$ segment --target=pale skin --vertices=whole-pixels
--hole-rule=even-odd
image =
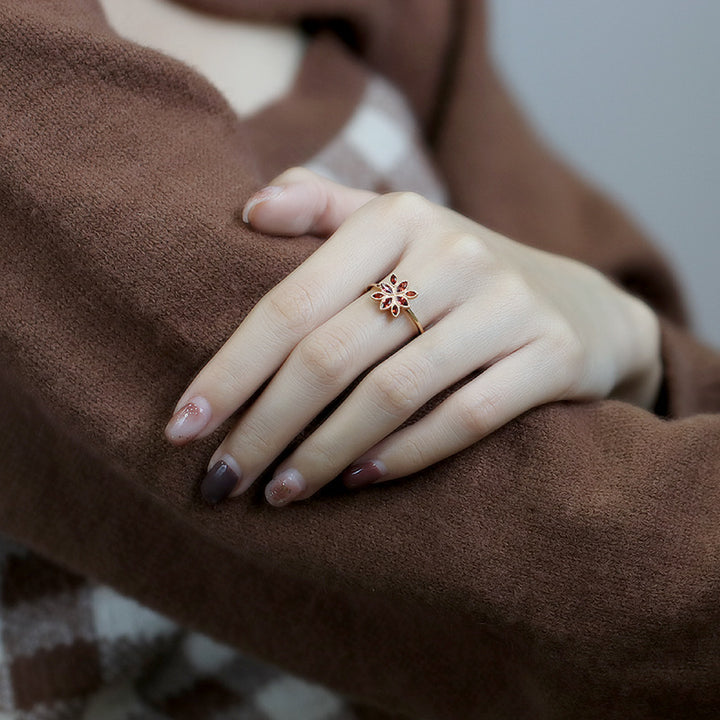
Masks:
[[[520,244],[413,193],[375,194],[338,185],[301,168],[292,168],[247,202],[244,217],[259,231],[290,236],[310,233],[328,239],[305,261],[263,297],[185,391],[165,432],[175,445],[207,436],[242,406],[268,378],[270,382],[221,443],[207,465],[215,482],[221,467],[231,497],[245,492],[303,428],[367,369],[376,365],[328,418],[277,467],[264,495],[276,507],[308,498],[339,475],[349,488],[406,477],[470,446],[528,410],[553,401],[583,401],[612,398],[652,410],[662,377],[659,322],[651,308],[592,268],[577,261]],[[418,294],[408,303],[426,330],[421,335],[404,310],[395,318],[365,291],[367,286],[393,275]],[[432,397],[478,370],[482,370],[414,424],[397,429]]]

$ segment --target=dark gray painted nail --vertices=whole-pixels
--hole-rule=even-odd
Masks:
[[[224,461],[218,461],[207,474],[203,480],[201,486],[201,493],[203,498],[209,503],[216,504],[228,497],[228,496],[237,485],[240,478]]]

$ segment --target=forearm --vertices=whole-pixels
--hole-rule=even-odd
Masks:
[[[3,340],[0,529],[67,567],[105,582],[193,628],[358,697],[416,716],[432,718],[568,716],[646,717],[648,706],[669,718],[718,708],[719,552],[717,416],[720,406],[720,359],[674,327],[667,326],[663,353],[671,417],[688,419],[666,422],[627,402],[556,403],[533,410],[476,445],[407,481],[354,494],[329,493],[278,513],[252,494],[213,511],[200,500],[196,484],[221,433],[181,452],[166,445],[161,429],[185,384],[257,301],[318,245],[310,239],[264,240],[235,220],[239,198],[258,186],[243,138],[224,104],[195,79],[159,58],[144,64],[140,55],[71,33],[49,94],[45,34],[2,30],[3,114],[13,125],[2,141]],[[84,61],[97,52],[102,61],[83,93],[73,94]],[[95,118],[79,128],[76,109],[85,103]],[[18,65],[12,49],[31,54]]]

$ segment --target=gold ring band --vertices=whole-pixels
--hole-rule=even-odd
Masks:
[[[408,289],[408,281],[398,282],[397,277],[394,273],[390,275],[389,282],[382,281],[372,284],[367,287],[365,292],[375,288],[376,292],[372,294],[372,298],[380,303],[379,310],[388,310],[393,317],[397,317],[403,309],[411,319],[420,334],[424,332],[422,325],[409,305],[409,300],[417,297],[419,293]]]

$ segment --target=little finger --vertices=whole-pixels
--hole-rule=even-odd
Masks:
[[[408,476],[465,449],[532,408],[561,398],[568,385],[568,378],[541,341],[532,341],[489,367],[477,377],[467,383],[419,421],[388,436],[353,462],[342,474],[343,483],[348,487],[357,488],[373,483]]]
[[[488,314],[493,299],[485,296],[480,307],[475,302],[451,312],[370,372],[329,418],[278,467],[272,480],[266,488],[266,497],[271,504],[280,505],[295,499],[305,499],[336,477],[355,459],[393,432],[430,399],[439,392],[465,377],[474,370],[507,355],[527,342],[527,327],[510,312],[498,315],[493,324],[486,323],[472,324],[469,319]]]

